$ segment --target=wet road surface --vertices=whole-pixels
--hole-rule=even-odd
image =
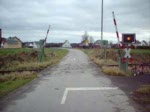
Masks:
[[[41,72],[41,75],[30,83],[19,89],[14,92],[5,98],[3,100],[0,107],[0,112],[141,112],[136,106],[128,97],[122,90],[112,83],[110,79],[100,72],[100,69],[92,62],[89,59],[82,51],[70,49],[68,54],[59,64],[45,70]]]

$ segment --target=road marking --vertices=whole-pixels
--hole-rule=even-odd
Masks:
[[[115,90],[119,88],[117,87],[80,87],[78,88],[66,88],[63,95],[61,102],[61,104],[65,104],[66,99],[69,91],[77,91],[90,90]]]
[[[61,104],[65,104],[66,99],[68,94],[68,88],[66,88],[64,94],[62,98]]]

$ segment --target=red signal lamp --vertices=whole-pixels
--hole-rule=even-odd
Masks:
[[[135,43],[135,34],[122,34],[122,41],[124,44],[128,44]]]
[[[127,37],[127,40],[130,41],[131,39],[131,37]]]

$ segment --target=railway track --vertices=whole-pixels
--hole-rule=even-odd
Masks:
[[[26,71],[34,72],[38,72],[42,70],[43,69],[35,69],[31,70],[11,70],[1,71],[0,69],[0,73],[1,75],[9,73],[20,72],[20,73],[23,72],[28,72]]]
[[[131,69],[130,70],[133,74],[137,75],[144,74],[148,74],[149,76],[150,72],[150,63],[140,63],[136,64],[128,64],[128,65]],[[116,66],[120,66],[118,65],[104,65],[110,67]]]

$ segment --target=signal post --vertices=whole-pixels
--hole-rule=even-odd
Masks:
[[[120,46],[123,50],[124,48],[125,53],[124,57],[123,54],[119,59],[119,68],[125,72],[128,72],[128,62],[131,61],[129,62],[133,61],[133,59],[130,53],[131,49],[133,49],[134,48],[133,43],[135,43],[136,37],[136,35],[135,34],[131,34],[126,33],[122,34],[122,45]]]

